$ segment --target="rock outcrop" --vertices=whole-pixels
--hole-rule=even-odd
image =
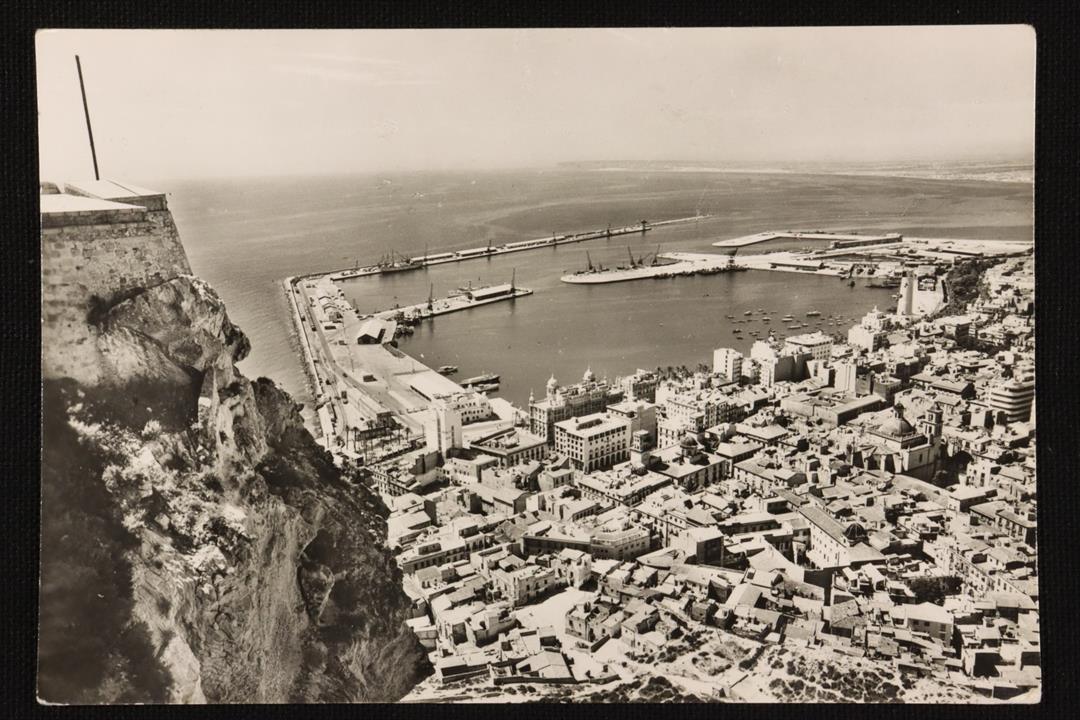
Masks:
[[[108,303],[97,302],[85,308],[87,348],[79,378],[45,376],[39,696],[49,702],[314,702],[393,701],[430,671],[425,652],[405,624],[411,605],[401,589],[401,574],[385,546],[387,509],[377,495],[341,471],[303,426],[298,406],[269,380],[248,381],[234,365],[248,352],[248,340],[230,321],[217,293],[196,277],[175,274],[146,287],[127,288]],[[49,322],[45,323],[43,342],[50,342]]]

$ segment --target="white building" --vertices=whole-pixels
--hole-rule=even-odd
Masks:
[[[788,337],[785,341],[785,350],[794,354],[803,353],[809,353],[812,359],[821,362],[827,362],[831,355],[833,344],[833,339],[821,330]]]
[[[735,349],[729,348],[717,348],[713,354],[713,372],[719,374],[723,375],[730,380],[738,382],[742,376],[743,355]]]
[[[1035,384],[1033,379],[1018,379],[1014,378],[991,385],[988,389],[986,401],[988,405],[996,414],[1001,415],[1009,422],[1025,421],[1031,416],[1031,408],[1034,401]]]
[[[577,417],[555,423],[555,446],[556,452],[567,456],[574,467],[585,472],[607,467],[628,460],[632,434],[632,422],[629,418],[603,413],[594,414]]]
[[[448,449],[463,447],[462,430],[463,421],[461,413],[450,398],[434,400],[429,407],[428,417],[424,423],[426,447],[428,451],[436,451],[445,453]]]
[[[850,328],[847,335],[848,343],[870,352],[877,350],[883,346],[890,326],[889,316],[881,312],[876,306],[864,316],[859,324]]]

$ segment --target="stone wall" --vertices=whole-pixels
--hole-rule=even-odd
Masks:
[[[190,267],[171,214],[167,209],[151,211],[141,210],[137,212],[99,212],[65,218],[66,214],[44,216],[41,230],[42,284],[42,371],[45,378],[71,377],[87,384],[97,384],[100,380],[100,350],[96,347],[98,334],[94,317],[112,305],[145,289],[191,273]]]

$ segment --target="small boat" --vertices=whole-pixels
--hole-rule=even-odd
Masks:
[[[444,365],[439,367],[438,372],[445,375],[450,375],[458,372],[459,367],[452,365]]]
[[[787,326],[787,329],[792,330],[796,330],[800,328],[799,324],[795,324]]]
[[[820,311],[815,310],[811,310],[804,313],[808,316],[819,316],[821,315]]]
[[[763,317],[762,320],[764,322],[771,322],[771,318],[769,317]]]
[[[493,392],[498,390],[500,386],[499,382],[491,382],[489,383],[484,383],[473,386],[472,385],[472,389],[478,392],[487,393]]]
[[[750,310],[743,312],[744,316],[749,316],[753,314],[753,311]]]

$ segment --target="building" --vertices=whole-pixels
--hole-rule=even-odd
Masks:
[[[875,307],[863,317],[859,324],[851,327],[848,331],[847,338],[849,344],[869,352],[873,352],[884,346],[891,324],[889,320],[889,316],[882,312]]]
[[[642,369],[638,369],[634,375],[623,377],[616,381],[626,400],[639,400],[651,403],[655,402],[656,391],[659,384],[659,378],[655,372]]]
[[[1025,421],[1030,417],[1035,392],[1033,379],[1023,379],[1012,378],[1007,380],[990,385],[986,394],[986,403],[993,411],[998,419],[1007,422],[1020,422]]]
[[[424,422],[426,448],[430,451],[446,453],[452,448],[463,448],[462,429],[463,423],[461,413],[450,399],[437,399],[430,404],[427,418]]]
[[[743,355],[735,349],[729,348],[717,348],[713,354],[713,372],[721,375],[735,382],[739,382],[742,377]]]
[[[587,473],[599,469],[608,468],[629,458],[632,422],[628,418],[601,412],[565,420],[555,424],[555,449],[557,453],[567,456],[574,468]]]
[[[623,417],[631,421],[631,430],[632,436],[642,438],[642,449],[647,449],[656,443],[657,435],[657,406],[651,402],[642,400],[627,400],[607,406],[607,412],[613,416]],[[642,432],[646,435],[638,435]]]
[[[858,522],[843,524],[832,517],[824,510],[815,506],[807,505],[800,508],[798,512],[808,521],[810,528],[810,546],[806,557],[819,568],[832,568],[850,565],[849,550],[866,539],[867,535],[865,528]]]
[[[491,435],[471,443],[471,448],[492,457],[496,458],[500,467],[505,468],[513,467],[519,464],[533,460],[541,460],[547,456],[548,448],[546,440],[520,428],[502,429]]]
[[[809,352],[799,352],[795,346],[786,345],[782,348],[778,348],[775,342],[758,340],[753,345],[751,349],[751,357],[758,369],[758,382],[762,385],[768,387],[782,381],[796,381],[804,379],[808,376],[807,362],[813,357]]]
[[[554,443],[556,423],[575,417],[603,412],[609,405],[621,401],[625,395],[622,389],[612,387],[606,382],[596,380],[590,368],[585,373],[581,382],[564,388],[559,386],[557,381],[553,376],[548,380],[545,399],[536,402],[530,395],[529,407],[530,429],[533,434],[545,438],[548,443]]]
[[[819,330],[813,332],[787,337],[784,346],[785,351],[795,355],[808,353],[814,361],[827,362],[831,355],[834,340],[828,335]]]

